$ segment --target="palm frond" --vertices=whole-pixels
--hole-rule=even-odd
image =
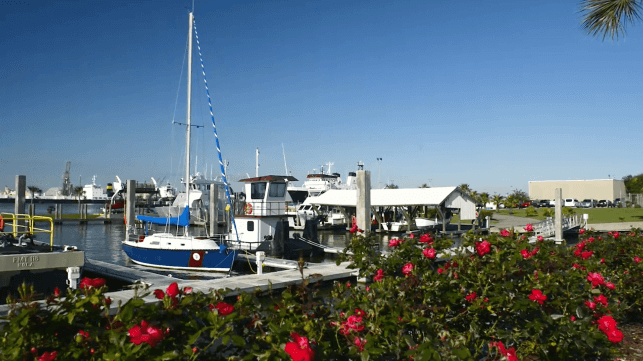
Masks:
[[[598,36],[602,34],[603,40],[608,36],[614,40],[625,34],[625,23],[633,23],[637,20],[640,20],[641,4],[642,0],[583,0],[581,4],[584,15],[583,24],[584,29],[592,36]]]

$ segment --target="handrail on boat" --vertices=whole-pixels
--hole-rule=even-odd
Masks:
[[[27,214],[0,213],[5,223],[4,227],[11,226],[11,232],[0,232],[0,234],[12,234],[15,239],[20,234],[29,234],[48,233],[50,237],[50,246],[53,247],[54,233],[53,221],[51,217],[37,216],[38,215],[31,216]],[[43,228],[35,228],[35,222],[49,222],[49,229]]]

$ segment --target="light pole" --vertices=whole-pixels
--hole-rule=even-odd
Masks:
[[[376,158],[378,162],[378,189],[382,188],[381,187],[381,166],[382,158]]]

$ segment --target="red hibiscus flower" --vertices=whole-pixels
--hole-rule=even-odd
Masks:
[[[491,244],[486,240],[483,240],[485,241],[475,243],[476,247],[476,250],[479,256],[482,257],[491,251],[491,247],[490,249]]]
[[[285,347],[285,352],[289,354],[293,361],[312,361],[315,355],[315,351],[310,347],[307,337],[301,337],[296,333],[292,332],[291,336],[295,342],[288,342]]]
[[[587,279],[588,281],[592,283],[592,288],[594,288],[597,286],[602,285],[604,284],[604,280],[601,274],[599,273],[589,273]]]
[[[408,263],[404,265],[402,269],[402,273],[406,276],[409,276],[414,268],[415,267],[412,263]]]
[[[151,347],[155,347],[164,337],[162,330],[159,328],[151,326],[145,321],[141,321],[141,326],[137,325],[128,330],[130,341],[136,345],[138,345],[144,342],[148,343]]]
[[[469,302],[473,302],[475,300],[477,296],[476,292],[473,292],[471,293],[464,298]]]
[[[527,224],[524,228],[524,230],[528,232],[532,232],[533,230],[533,225],[531,224]]]
[[[51,352],[46,352],[37,358],[38,361],[54,361],[57,355],[57,351],[53,351]]]
[[[105,285],[106,282],[105,279],[99,278],[92,279],[88,278],[83,278],[79,286],[80,289],[99,288]]]
[[[436,250],[432,248],[428,249],[427,247],[426,249],[424,249],[422,253],[423,253],[424,256],[430,259],[434,259],[436,256]]]
[[[378,269],[377,273],[374,277],[373,279],[377,282],[381,282],[382,281],[384,277],[384,273],[382,269]]]
[[[543,302],[547,300],[547,296],[543,294],[541,290],[535,289],[534,290],[533,288],[532,293],[529,297],[529,299],[535,302],[537,302],[541,305],[543,305]]]

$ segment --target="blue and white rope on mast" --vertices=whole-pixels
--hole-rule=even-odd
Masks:
[[[237,240],[239,243],[239,238],[233,211],[232,210],[232,205],[227,178],[225,173],[219,142],[212,106],[211,99],[208,86],[205,72],[204,65],[202,58],[201,50],[195,21],[193,21],[194,30],[195,38],[197,44],[197,48],[199,56],[199,60],[201,65],[204,83],[206,91],[211,118],[218,156],[222,177],[225,187],[228,204],[231,208],[230,214],[232,223],[234,227]]]

